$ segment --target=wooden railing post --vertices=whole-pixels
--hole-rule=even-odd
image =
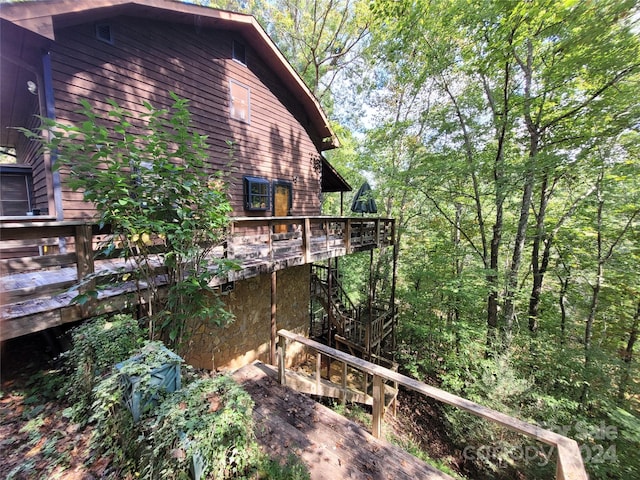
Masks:
[[[83,282],[79,289],[79,294],[85,294],[95,290],[95,280],[84,283],[83,280],[88,276],[95,273],[95,269],[92,240],[92,226],[85,224],[75,226],[75,243],[77,262],[77,282]],[[88,301],[81,303],[81,308],[84,316],[88,315],[95,301]]]
[[[372,434],[375,438],[382,439],[382,425],[384,413],[384,385],[383,378],[378,375],[373,375],[373,388],[372,429]]]
[[[352,228],[351,223],[351,219],[346,219],[344,231],[344,241],[345,249],[347,254],[351,253],[351,232]]]
[[[311,233],[310,218],[305,216],[304,221],[303,243],[302,248],[303,246],[303,253],[304,263],[309,263],[311,258]]]
[[[234,220],[230,221],[227,235],[226,258],[231,259],[235,259],[234,245],[235,223]]]
[[[315,377],[315,381],[316,395],[320,395],[321,389],[320,390],[321,378],[321,366],[322,356],[320,352],[316,352],[316,362]]]
[[[286,347],[287,339],[283,336],[279,336],[278,345],[278,380],[281,385],[286,385]]]
[[[267,234],[268,244],[267,242],[268,248],[268,257],[270,261],[273,261],[274,257],[273,242],[274,226],[270,221],[267,226],[267,230],[268,230]]]
[[[341,378],[342,394],[341,402],[344,406],[346,404],[347,394],[346,392],[347,388],[347,364],[346,362],[342,362],[342,380]]]
[[[329,240],[330,232],[329,225],[330,225],[328,220],[325,220],[324,222],[325,236],[325,251],[329,252]]]

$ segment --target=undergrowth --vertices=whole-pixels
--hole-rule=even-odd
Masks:
[[[157,366],[175,356],[160,342],[143,342],[144,333],[130,316],[119,315],[111,318],[101,317],[83,325],[73,332],[74,346],[64,357],[66,363],[62,369],[43,373],[22,395],[23,410],[19,442],[11,465],[3,470],[8,478],[35,478],[53,478],[71,467],[69,460],[72,447],[74,467],[84,451],[85,470],[90,476],[113,480],[122,478],[157,479],[181,479],[228,478],[305,480],[309,478],[307,467],[293,454],[286,458],[271,458],[261,451],[256,441],[252,412],[254,406],[251,397],[230,376],[205,374],[180,363],[182,387],[171,393],[154,381],[136,381],[135,386],[149,390],[141,393],[142,408],[139,420],[135,422],[125,397],[131,394],[122,378],[128,375],[143,377],[151,372],[158,372]],[[68,430],[50,432],[45,428],[54,420]],[[87,437],[79,451],[73,443]],[[10,446],[10,438],[0,442],[3,448]],[[32,452],[18,460],[19,452],[27,453]],[[69,441],[68,432],[72,432],[74,441]],[[53,418],[70,420],[69,424]],[[37,451],[37,458],[28,456]]]

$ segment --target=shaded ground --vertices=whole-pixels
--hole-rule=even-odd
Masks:
[[[89,446],[91,427],[82,429],[65,415],[66,406],[63,401],[51,400],[49,394],[55,390],[53,383],[56,376],[51,372],[60,349],[64,348],[66,340],[62,334],[54,338],[38,334],[18,341],[10,341],[2,345],[2,364],[0,406],[0,479],[48,479],[83,480],[108,478],[112,462],[111,458],[92,458]],[[387,415],[386,428],[403,444],[407,439],[428,449],[430,457],[459,469],[455,459],[462,457],[446,440],[446,436],[438,410],[423,397],[404,392],[401,396],[398,418]],[[283,444],[283,454],[290,449]],[[331,447],[340,447],[340,441]]]
[[[51,392],[54,375],[49,373],[55,359],[67,342],[61,330],[57,336],[37,334],[5,342],[2,346],[0,412],[0,453],[2,457],[0,464],[0,479],[43,479],[87,480],[101,477],[110,459],[98,459],[89,466],[84,465],[90,456],[89,447],[90,428],[82,429],[64,416],[64,404],[47,397]]]

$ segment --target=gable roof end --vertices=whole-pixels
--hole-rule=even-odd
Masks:
[[[319,102],[253,16],[168,0],[46,0],[34,2],[21,2],[0,5],[0,17],[51,40],[55,40],[54,21],[56,26],[67,26],[117,15],[143,16],[147,18],[194,25],[204,28],[215,28],[239,32],[262,59],[302,104],[311,124],[322,139],[320,150],[327,150],[339,147],[339,143]]]

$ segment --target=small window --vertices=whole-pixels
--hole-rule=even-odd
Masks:
[[[114,44],[112,33],[111,25],[106,23],[102,23],[100,24],[96,24],[96,38],[101,41],[105,42],[112,45]]]
[[[270,184],[268,180],[262,178],[246,176],[244,180],[245,208],[247,210],[267,211],[271,208],[270,203]]]
[[[245,65],[246,65],[246,49],[244,44],[238,41],[234,40],[232,47],[232,58],[237,61]]]
[[[32,173],[31,168],[26,166],[10,165],[2,165],[0,168],[0,216],[25,216],[29,214],[33,214],[33,196]]]
[[[250,123],[250,93],[249,88],[232,80],[230,83],[230,114],[232,118],[242,121],[246,123]]]

